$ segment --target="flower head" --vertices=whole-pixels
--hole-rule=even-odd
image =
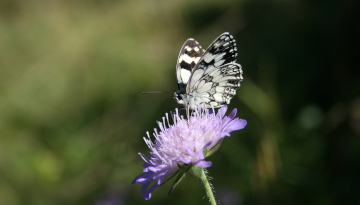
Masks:
[[[145,162],[143,165],[143,173],[134,179],[133,184],[138,183],[142,184],[141,191],[146,200],[150,199],[154,189],[163,183],[165,177],[175,173],[180,170],[179,165],[192,165],[204,167],[209,167],[213,164],[209,161],[205,161],[204,151],[212,149],[220,140],[226,136],[230,136],[230,132],[237,130],[243,129],[247,123],[244,119],[234,118],[238,110],[234,109],[229,116],[225,116],[228,107],[226,106],[219,109],[215,116],[214,110],[209,110],[201,108],[194,110],[188,121],[179,115],[177,108],[172,115],[173,125],[170,125],[168,113],[163,117],[162,122],[157,122],[160,129],[159,133],[155,127],[153,135],[156,141],[152,142],[148,131],[144,140],[150,149],[149,156],[139,153]],[[155,183],[149,188],[148,188],[154,179]]]

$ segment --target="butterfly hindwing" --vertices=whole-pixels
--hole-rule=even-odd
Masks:
[[[221,34],[218,38],[214,40],[206,50],[193,70],[186,88],[186,91],[189,92],[198,80],[205,75],[211,72],[218,67],[231,62],[235,62],[237,55],[237,50],[235,40],[232,35],[227,32]]]
[[[241,65],[236,63],[229,63],[214,70],[210,73],[204,76],[194,85],[191,95],[195,98],[209,105],[214,107],[218,107],[230,103],[231,98],[236,94],[236,89],[240,87],[240,83],[243,79]]]
[[[204,49],[202,48],[198,42],[193,39],[190,38],[185,42],[180,51],[176,67],[176,72],[179,89],[184,91],[185,93],[186,86],[190,78],[191,74],[192,71],[197,64],[204,53]]]

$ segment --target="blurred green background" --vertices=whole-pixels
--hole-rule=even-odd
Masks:
[[[247,127],[226,139],[218,152],[208,159],[214,162],[209,171],[218,201],[225,205],[246,204],[360,204],[360,163],[360,76],[358,51],[360,31],[355,22],[359,18],[358,1],[352,0],[338,1],[242,0],[209,1],[203,0],[182,1],[98,0],[67,1],[53,0],[1,0],[0,5],[0,205],[88,204],[103,205],[128,204],[208,204],[204,190],[199,180],[189,174],[171,195],[167,196],[171,183],[158,188],[149,202],[141,196],[139,184],[131,185],[132,180],[142,172],[142,160],[137,153],[149,151],[142,138],[156,126],[156,120],[178,107],[171,95],[139,95],[143,91],[155,90],[166,91],[176,88],[175,65],[180,48],[187,38],[195,38],[205,49],[221,32],[230,31],[237,41],[239,54],[238,61],[243,67],[245,80],[229,108],[238,108],[238,116],[248,121]]]

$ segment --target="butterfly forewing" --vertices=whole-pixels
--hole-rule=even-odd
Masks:
[[[189,38],[184,44],[181,50],[180,51],[176,67],[177,80],[178,82],[179,89],[185,91],[186,86],[190,78],[192,70],[194,69],[197,64],[204,53],[204,49],[200,46],[198,42],[193,39]]]
[[[226,32],[221,34],[218,38],[214,40],[206,50],[193,70],[189,81],[186,88],[186,92],[190,92],[192,88],[195,84],[200,78],[216,69],[216,68],[228,63],[236,61],[237,53],[236,42],[232,35]]]

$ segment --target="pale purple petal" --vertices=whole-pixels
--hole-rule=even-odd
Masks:
[[[177,159],[182,162],[186,164],[190,164],[192,162],[191,159],[184,157],[180,156],[182,157],[178,157]]]
[[[204,149],[211,145],[212,143],[212,141],[210,141],[206,144],[205,145],[203,148]]]
[[[143,183],[147,181],[152,174],[152,173],[147,172],[142,174],[141,174],[133,180],[132,184],[137,183]]]
[[[225,131],[229,133],[233,131],[242,129],[247,125],[247,121],[243,119],[236,118],[227,125]]]
[[[191,156],[195,154],[195,152],[190,148],[188,147],[186,148],[187,154]]]
[[[212,164],[212,162],[210,161],[200,161],[195,163],[194,164],[194,165],[204,167],[206,168],[211,166]]]
[[[237,108],[233,109],[231,113],[230,113],[228,117],[232,120],[236,115],[237,113],[237,109],[235,109]]]
[[[202,150],[198,152],[197,151],[197,155],[200,160],[201,158],[201,160],[205,158],[205,157]]]
[[[152,194],[153,191],[161,184],[161,180],[158,180],[157,182],[152,185],[150,189],[147,190],[148,187],[150,183],[142,186],[141,188],[141,192],[145,199],[145,200],[149,200],[151,198]]]
[[[218,111],[217,116],[218,117],[221,119],[223,118],[227,110],[227,106],[223,106],[225,107],[221,107]]]

